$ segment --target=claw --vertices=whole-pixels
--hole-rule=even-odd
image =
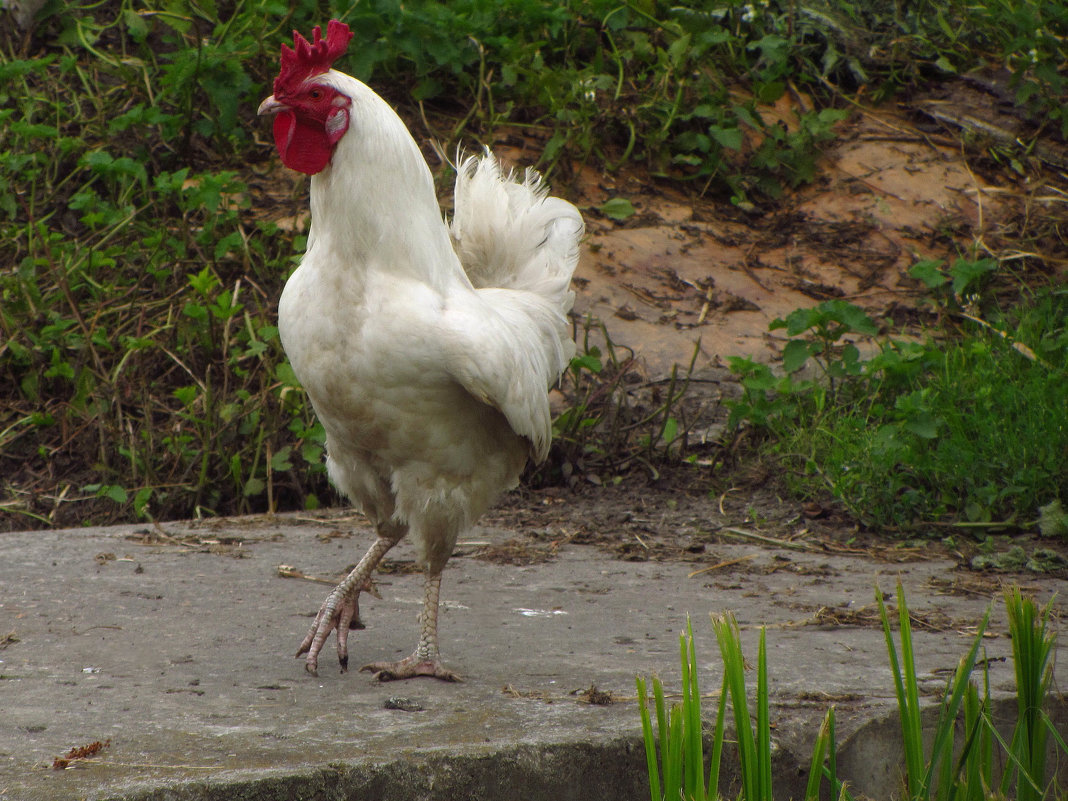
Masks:
[[[421,632],[419,642],[414,652],[409,656],[397,662],[374,662],[362,667],[361,671],[370,671],[378,681],[389,681],[424,676],[450,682],[462,682],[460,675],[443,667],[440,661],[437,640],[437,628],[439,597],[441,578],[440,572],[432,573],[427,572],[424,581],[424,605],[420,616]]]
[[[353,570],[330,594],[319,610],[308,633],[300,645],[296,654],[298,658],[306,654],[305,669],[311,674],[317,676],[318,656],[331,631],[336,631],[338,635],[337,652],[342,674],[348,669],[348,656],[347,643],[349,630],[364,628],[359,613],[359,594],[366,591],[376,598],[381,596],[370,575],[385,553],[404,535],[401,531],[396,537],[380,536]]]
[[[296,654],[298,658],[307,654],[305,668],[310,674],[317,676],[318,658],[322,648],[332,631],[337,631],[337,651],[342,674],[348,669],[348,657],[347,644],[348,634],[353,622],[359,622],[358,591],[352,598],[340,598],[341,587],[337,587],[327,598],[321,607],[308,633],[300,645]]]
[[[358,596],[349,603],[344,604],[339,613],[336,626],[337,638],[337,652],[341,673],[348,672],[348,650],[347,646],[349,630],[353,627],[353,622],[359,620]]]

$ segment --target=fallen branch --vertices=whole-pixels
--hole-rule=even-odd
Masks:
[[[752,532],[736,528],[730,528],[724,527],[716,533],[733,535],[738,538],[754,541],[779,547],[789,549],[810,552],[819,552],[822,550],[807,543],[801,542],[792,542],[762,535]]]

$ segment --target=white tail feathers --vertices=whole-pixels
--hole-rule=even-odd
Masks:
[[[475,288],[500,288],[530,291],[550,301],[563,313],[569,311],[573,298],[569,282],[578,260],[578,244],[584,233],[584,224],[577,207],[562,199],[550,196],[537,171],[527,168],[521,179],[511,173],[503,176],[498,161],[487,149],[481,156],[458,158],[454,211],[450,229],[456,253]]]

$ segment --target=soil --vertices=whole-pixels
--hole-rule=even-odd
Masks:
[[[698,349],[694,368],[721,367],[727,355],[741,355],[768,362],[778,358],[783,337],[768,332],[768,324],[794,310],[837,297],[859,305],[875,318],[890,320],[905,334],[929,314],[922,301],[926,290],[906,272],[920,258],[953,259],[1018,211],[1005,197],[1022,189],[978,176],[961,151],[960,139],[923,130],[907,112],[894,108],[858,112],[838,127],[836,140],[824,155],[816,182],[749,210],[692,194],[634,171],[609,175],[588,168],[579,171],[574,182],[587,219],[588,239],[576,276],[576,313],[603,321],[612,340],[637,350],[653,379],[664,376],[675,362],[686,366]],[[604,217],[597,209],[614,196],[629,199],[637,212],[621,224]],[[790,121],[792,109],[778,108],[778,116]]]
[[[722,580],[752,573],[791,572],[812,576],[820,571],[818,564],[798,565],[790,556],[795,550],[815,554],[860,556],[887,566],[936,558],[956,561],[961,569],[939,592],[989,595],[1010,584],[1028,584],[1026,571],[971,570],[971,560],[982,551],[979,541],[961,533],[941,539],[910,539],[864,530],[832,502],[801,502],[779,494],[772,479],[743,486],[712,482],[699,470],[681,467],[653,482],[634,477],[613,487],[579,485],[574,488],[528,491],[508,496],[478,522],[482,526],[522,532],[519,537],[491,548],[475,541],[464,546],[474,557],[507,564],[529,564],[552,559],[557,549],[568,544],[592,545],[625,561],[654,561],[691,562],[695,573],[712,573]],[[1044,547],[1065,558],[1060,567],[1042,572],[1044,576],[1068,579],[1068,546],[1030,533],[1014,533],[1010,543],[1029,553]],[[772,565],[755,566],[720,556],[720,545],[749,544],[773,550],[777,555]]]

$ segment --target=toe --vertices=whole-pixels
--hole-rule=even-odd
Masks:
[[[371,672],[375,680],[383,682],[420,677],[428,677],[450,682],[463,682],[462,676],[442,666],[438,660],[417,660],[410,657],[397,662],[374,662],[361,667],[361,671]]]

